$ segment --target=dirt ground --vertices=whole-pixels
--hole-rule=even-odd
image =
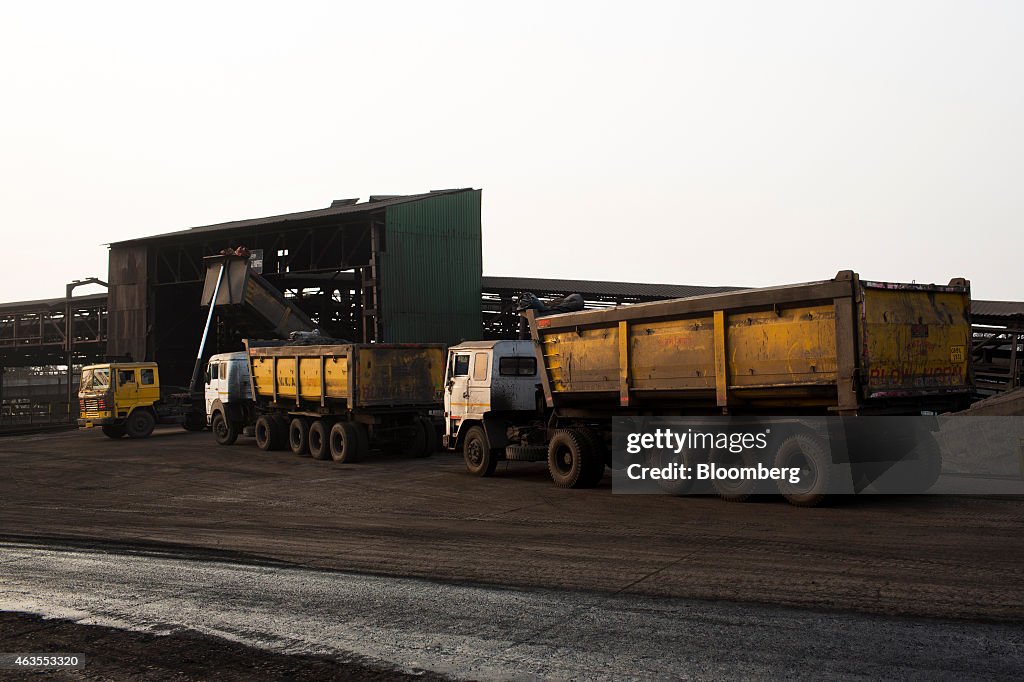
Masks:
[[[109,441],[96,430],[0,438],[0,539],[8,541],[274,563],[475,584],[641,594],[981,622],[1021,623],[1024,612],[1024,499],[938,496],[860,498],[821,508],[801,509],[772,498],[734,505],[712,498],[612,495],[609,478],[596,490],[556,490],[540,464],[509,464],[489,480],[468,476],[458,455],[439,453],[425,461],[383,456],[345,466],[298,457],[288,452],[263,453],[248,438],[231,447],[216,446],[209,434],[166,429],[143,441]]]

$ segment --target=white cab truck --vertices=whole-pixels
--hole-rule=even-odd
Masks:
[[[254,411],[251,386],[251,375],[247,353],[243,351],[217,354],[211,357],[206,368],[204,394],[207,424],[220,444],[232,444],[246,427],[252,424]]]

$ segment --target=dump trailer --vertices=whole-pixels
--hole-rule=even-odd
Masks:
[[[373,449],[404,451],[422,457],[433,453],[438,435],[429,413],[440,410],[445,350],[442,344],[352,344],[306,345],[293,343],[246,341],[246,351],[212,356],[207,371],[208,414],[214,436],[220,444],[230,445],[250,426],[261,450],[291,449],[294,453],[344,463],[357,461]]]
[[[954,411],[967,405],[971,396],[969,282],[956,278],[947,285],[901,284],[865,281],[851,271],[843,271],[831,280],[725,293],[540,317],[527,310],[531,340],[464,343],[449,349],[446,373],[444,445],[463,451],[468,471],[486,477],[501,460],[547,461],[552,480],[561,487],[586,487],[599,481],[610,458],[612,417],[647,415],[684,416],[918,415]],[[720,489],[723,496],[739,499],[745,494]],[[928,471],[938,475],[932,460]]]

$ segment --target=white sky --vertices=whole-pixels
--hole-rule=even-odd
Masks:
[[[326,207],[332,199],[467,186],[483,188],[484,274],[703,284],[766,285],[827,278],[848,267],[871,279],[936,282],[967,275],[978,298],[1023,300],[1021,220],[1024,207],[1024,4],[1017,2],[578,2],[434,2],[147,3],[3,3],[0,10],[0,209],[4,266],[0,271],[0,301],[61,295],[70,279],[106,275],[106,242],[230,220]]]

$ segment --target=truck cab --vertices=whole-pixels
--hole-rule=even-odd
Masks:
[[[88,428],[100,426],[104,434],[112,438],[120,438],[126,435],[136,438],[146,437],[151,434],[157,421],[155,407],[160,402],[160,383],[158,366],[152,362],[135,363],[109,363],[86,366],[82,369],[79,392],[79,413],[78,426]]]
[[[528,339],[465,342],[449,349],[445,372],[444,417],[445,425],[443,444],[453,450],[461,446],[469,433],[485,435],[484,447],[493,450],[504,448],[509,442],[508,425],[537,416],[540,380],[534,343]]]
[[[233,442],[249,422],[253,406],[249,360],[247,352],[242,351],[213,355],[208,362],[205,375],[204,399],[205,403],[206,423],[213,431],[219,442],[228,439]]]

